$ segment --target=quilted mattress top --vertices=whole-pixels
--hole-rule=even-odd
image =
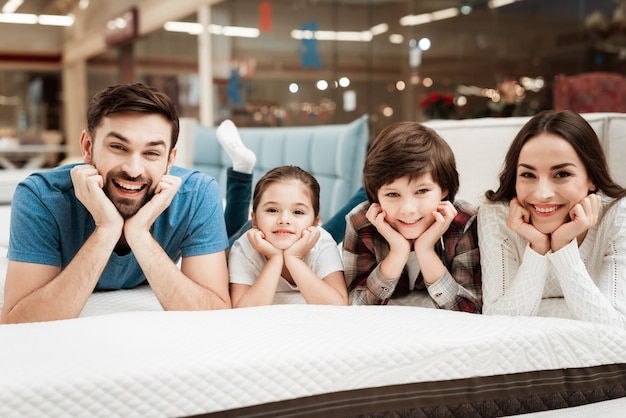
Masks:
[[[337,391],[408,383],[626,362],[626,330],[561,318],[485,316],[417,307],[392,306],[341,307],[287,304],[209,312],[174,312],[152,311],[122,312],[54,322],[0,326],[0,416],[124,416],[128,417],[187,416]]]

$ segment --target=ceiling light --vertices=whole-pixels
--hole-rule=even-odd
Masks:
[[[422,38],[418,41],[417,45],[420,50],[425,51],[429,50],[431,46],[431,42],[429,38],[425,37],[423,38]]]
[[[201,34],[202,30],[202,26],[200,23],[188,22],[183,22],[169,21],[164,23],[164,30],[172,32],[183,32],[195,35]]]
[[[328,87],[328,83],[324,80],[320,80],[316,83],[316,87],[320,90],[326,90]]]
[[[11,14],[0,14],[0,23],[6,23],[27,24],[37,24],[37,15],[31,14],[9,13]]]
[[[458,16],[459,12],[458,8],[454,7],[453,8],[443,9],[438,11],[432,12],[433,20],[434,21],[446,19],[451,18]]]
[[[404,40],[404,39],[403,35],[399,34],[391,34],[389,37],[389,42],[393,44],[401,44]]]
[[[488,7],[492,9],[501,7],[514,3],[519,0],[489,0],[488,3]]]
[[[38,15],[38,23],[42,25],[59,26],[72,26],[74,19],[73,15]]]
[[[407,15],[402,17],[399,21],[400,25],[405,26],[414,26],[431,22],[432,21],[432,17],[430,13],[425,13],[418,15]]]
[[[256,28],[241,27],[233,26],[223,26],[223,35],[226,36],[236,37],[255,38],[259,37],[260,33],[260,30]]]
[[[2,9],[2,13],[10,14],[15,12],[22,4],[24,0],[8,0],[5,4]]]
[[[463,4],[459,9],[462,15],[469,15],[473,10],[472,6],[468,4]]]
[[[389,28],[388,24],[384,23],[383,23],[376,25],[371,28],[370,27],[370,31],[374,36],[387,32]]]
[[[236,37],[255,38],[259,37],[260,33],[259,29],[247,27],[229,26],[224,26],[212,24],[209,27],[209,33],[216,35],[220,35],[232,37]],[[194,35],[198,35],[202,33],[202,26],[200,23],[190,22],[183,22],[169,21],[164,23],[164,29],[167,31],[188,33]]]
[[[298,40],[305,39],[312,39],[328,41],[345,41],[368,42],[372,40],[373,34],[369,31],[353,32],[355,31],[324,31],[316,30],[318,31],[302,30],[291,30],[291,37]]]
[[[400,25],[405,26],[414,26],[429,23],[435,21],[456,17],[459,13],[459,9],[455,7],[451,8],[443,9],[429,13],[425,13],[417,15],[407,15],[402,17],[399,21]]]

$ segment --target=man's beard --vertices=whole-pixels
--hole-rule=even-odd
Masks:
[[[121,173],[109,173],[105,182],[106,186],[104,189],[105,195],[110,199],[117,209],[120,214],[124,219],[128,219],[135,215],[154,195],[154,191],[152,188],[152,181],[145,179],[142,177],[132,178]],[[115,178],[130,181],[141,181],[145,183],[146,192],[141,199],[136,199],[113,197],[110,189],[116,187],[111,179],[112,177]]]

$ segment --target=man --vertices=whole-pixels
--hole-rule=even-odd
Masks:
[[[17,187],[13,201],[4,304],[1,317],[1,323],[44,321],[78,317],[93,290],[130,288],[148,282],[164,310],[201,310],[230,308],[225,250],[228,246],[220,190],[215,179],[201,173],[174,166],[179,122],[173,101],[159,91],[141,84],[111,86],[97,94],[89,104],[87,129],[82,132],[80,143],[84,164],[64,166],[30,176]],[[175,263],[182,257],[180,269]]]

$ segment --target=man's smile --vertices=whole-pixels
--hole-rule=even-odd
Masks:
[[[112,183],[119,189],[126,192],[135,192],[140,191],[146,187],[145,183],[130,182],[128,181],[120,180],[114,179],[116,180],[112,180]]]

